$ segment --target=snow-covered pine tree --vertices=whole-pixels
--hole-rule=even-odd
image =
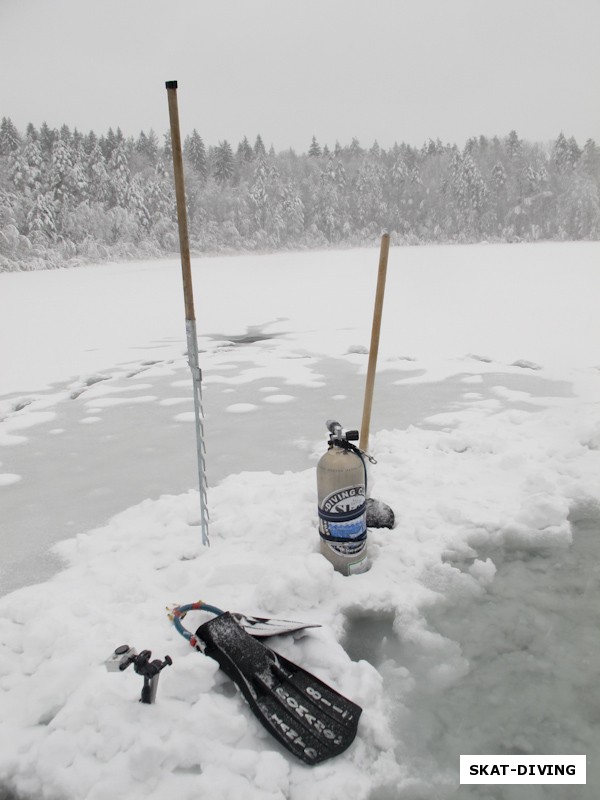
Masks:
[[[257,158],[261,156],[266,156],[266,149],[262,138],[260,134],[258,134],[255,141],[254,148],[254,153]]]
[[[568,176],[565,187],[558,200],[558,216],[562,238],[573,240],[588,239],[593,239],[597,240],[600,236],[600,194],[598,187],[592,179],[583,173],[575,171]]]
[[[141,130],[137,140],[135,144],[135,150],[140,153],[145,155],[147,152],[147,137],[143,130]]]
[[[44,194],[40,193],[36,198],[34,203],[27,216],[27,233],[33,240],[37,236],[46,241],[51,241],[55,240],[57,234],[55,212],[56,214],[55,202],[51,193]]]
[[[491,178],[492,185],[496,192],[499,192],[505,187],[507,179],[506,171],[501,161],[497,161],[492,169]]]
[[[124,143],[121,141],[115,146],[108,164],[109,184],[109,201],[111,206],[118,206],[122,208],[127,208],[128,204],[131,178],[129,167],[126,155]]]
[[[60,129],[59,134],[59,138],[68,144],[70,144],[72,140],[72,134],[69,127],[65,124],[63,124]]]
[[[72,170],[69,177],[71,198],[76,204],[89,198],[89,187],[87,177],[87,157],[83,147],[83,138],[74,132],[72,137],[71,152]]]
[[[386,177],[384,167],[376,158],[368,157],[362,162],[356,178],[355,206],[356,220],[358,228],[364,236],[369,237],[374,234],[381,231],[387,211],[387,207],[384,195],[384,182]]]
[[[171,134],[168,130],[163,136],[163,146],[159,153],[159,158],[167,162],[172,161],[172,147]]]
[[[239,143],[236,154],[239,162],[242,163],[248,163],[254,160],[255,156],[255,152],[250,145],[248,140],[246,136],[244,136],[243,140]]]
[[[498,160],[493,166],[490,175],[489,184],[491,212],[492,216],[491,225],[491,233],[496,236],[501,236],[506,223],[507,203],[508,190],[507,185],[508,177],[502,161]]]
[[[310,147],[309,146],[308,155],[311,157],[319,157],[323,154],[320,146],[317,141],[315,136],[313,135]]]
[[[234,159],[231,146],[227,140],[223,140],[215,149],[214,154],[213,175],[218,183],[222,184],[228,181],[233,176],[234,163]]]
[[[42,182],[43,156],[38,140],[32,139],[28,139],[25,147],[14,153],[12,164],[10,170],[10,178],[16,190],[25,195],[35,195],[40,190]]]
[[[105,136],[101,136],[99,140],[100,147],[107,163],[108,163],[117,144],[115,132],[113,130],[111,126]]]
[[[166,176],[157,170],[151,180],[146,184],[145,191],[145,205],[150,216],[151,224],[154,226],[162,222],[171,223],[176,220],[176,209],[173,184],[171,180],[166,178]]]
[[[552,162],[555,169],[558,174],[563,174],[571,171],[573,167],[572,156],[572,150],[563,132],[561,131],[553,146],[552,153]]]
[[[582,151],[574,137],[569,137],[568,143],[570,154],[570,161],[574,169],[576,167],[582,155]]]
[[[84,135],[83,140],[83,144],[84,152],[89,156],[96,146],[98,146],[98,138],[94,132],[90,131],[87,135]]]
[[[146,205],[146,184],[139,172],[131,181],[129,193],[129,207],[133,212],[138,223],[144,232],[148,232],[152,223],[150,213]]]
[[[194,128],[190,137],[188,137],[184,150],[186,157],[194,171],[202,178],[206,177],[208,169],[205,145],[201,137]]]
[[[470,239],[474,238],[480,231],[481,221],[486,193],[485,185],[481,175],[470,153],[467,151],[462,154],[458,150],[454,153],[451,163],[451,190],[457,214],[458,234],[463,235]]]
[[[256,160],[253,179],[250,189],[250,199],[254,212],[254,217],[257,229],[266,233],[271,246],[280,242],[280,238],[285,225],[282,204],[284,192],[281,182],[279,172],[270,158],[261,157]]]
[[[58,131],[49,127],[45,121],[41,124],[39,138],[41,148],[45,158],[50,158],[54,142],[58,137]]]
[[[0,155],[7,156],[19,149],[21,141],[18,131],[10,118],[3,117],[0,126]]]
[[[286,227],[287,235],[286,239],[292,243],[297,243],[304,230],[305,220],[304,205],[293,183],[289,180],[284,188],[282,202],[283,219]]]
[[[154,130],[151,128],[147,135],[147,146],[146,153],[152,165],[155,166],[158,160],[159,156],[159,142],[158,137]]]
[[[511,130],[507,138],[506,143],[506,150],[509,156],[512,160],[519,158],[522,154],[522,143],[518,136],[517,132],[515,130]]]
[[[581,159],[581,169],[598,184],[600,184],[600,149],[596,144],[594,140],[590,138],[585,143]]]
[[[108,200],[110,193],[110,179],[105,159],[98,140],[96,140],[92,150],[88,157],[86,168],[86,172],[88,180],[88,192],[91,200],[96,202],[103,203]]]
[[[61,202],[69,195],[72,189],[71,184],[71,174],[73,169],[73,165],[69,148],[67,142],[64,138],[59,137],[55,142],[52,149],[52,154],[48,178],[49,189],[53,192],[55,199]]]
[[[353,137],[350,145],[348,149],[349,150],[349,154],[351,158],[357,158],[362,157],[364,152],[360,144],[359,140],[355,137]]]
[[[35,141],[39,139],[39,133],[35,127],[32,123],[28,123],[26,130],[26,141]]]
[[[392,154],[393,160],[391,168],[388,173],[387,177],[388,191],[387,193],[390,213],[390,230],[402,231],[405,227],[405,216],[402,208],[404,191],[409,176],[409,172],[400,149],[396,147]]]
[[[314,202],[313,219],[324,234],[329,242],[337,242],[342,238],[344,226],[348,217],[348,209],[345,195],[346,173],[341,160],[335,158],[330,155],[325,165],[321,170],[319,186]]]

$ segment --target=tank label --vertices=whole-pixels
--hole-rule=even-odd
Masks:
[[[320,535],[325,539],[341,542],[360,542],[366,538],[366,516],[365,487],[360,485],[336,490],[327,496],[319,509],[319,525]]]
[[[348,487],[330,494],[325,500],[322,507],[325,512],[337,514],[344,513],[354,510],[362,504],[365,500],[365,491],[364,486],[356,486],[354,487]]]

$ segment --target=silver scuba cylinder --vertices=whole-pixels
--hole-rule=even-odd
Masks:
[[[341,425],[336,421],[330,420],[326,423],[330,434],[328,450],[320,459],[317,466],[317,484],[320,544],[321,552],[332,564],[336,570],[347,576],[366,572],[370,567],[367,550],[366,505],[366,468],[361,452],[352,442],[359,439],[358,431],[343,432]]]

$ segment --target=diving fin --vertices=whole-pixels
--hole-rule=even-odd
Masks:
[[[339,754],[349,747],[356,735],[361,708],[312,675],[267,647],[247,632],[230,612],[225,612],[200,626],[195,633],[196,645],[202,652],[216,660],[221,668],[238,686],[258,720],[284,747],[307,764],[314,765]]]

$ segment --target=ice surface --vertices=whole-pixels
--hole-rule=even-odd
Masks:
[[[459,752],[588,753],[588,786],[552,790],[552,800],[593,800],[600,782],[598,597],[600,590],[600,398],[597,244],[560,245],[394,249],[391,254],[370,447],[379,463],[370,467],[371,494],[394,508],[396,527],[369,531],[372,570],[347,579],[335,573],[318,552],[314,466],[327,438],[323,421],[334,412],[348,428],[360,423],[370,319],[378,260],[373,251],[202,260],[194,266],[199,308],[207,447],[211,548],[200,546],[193,407],[175,263],[108,265],[64,272],[0,276],[0,340],[12,345],[3,357],[0,486],[3,591],[0,610],[0,793],[76,800],[249,797],[259,800],[443,800],[456,797]],[[163,607],[200,598],[230,610],[323,623],[302,638],[279,637],[275,647],[364,707],[357,740],[344,755],[313,770],[296,763],[265,734],[210,660],[191,650],[168,623]],[[103,660],[124,641],[175,661],[161,676],[156,706],[139,705],[140,676],[105,672]],[[468,789],[468,800],[547,800],[536,788]],[[26,295],[44,336],[25,336],[18,312]],[[345,286],[348,313],[333,309],[324,285]],[[84,325],[76,316],[77,298],[94,298]],[[271,287],[263,296],[244,288],[251,283]],[[252,406],[252,413],[227,413],[235,405]],[[134,287],[142,300],[134,310],[129,302]],[[47,583],[16,588],[54,573]]]

